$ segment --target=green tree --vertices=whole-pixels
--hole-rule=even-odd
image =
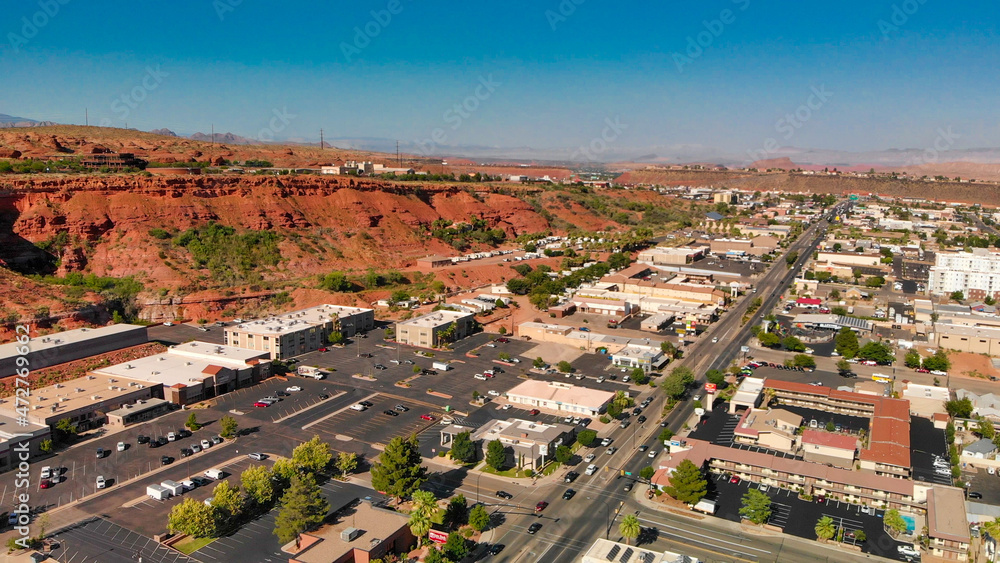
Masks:
[[[260,507],[268,507],[275,497],[274,478],[273,472],[265,466],[252,466],[241,473],[240,482],[247,503]]]
[[[331,345],[338,345],[342,344],[347,340],[341,331],[332,331],[327,337],[327,343]]]
[[[655,469],[650,466],[646,466],[641,469],[639,474],[641,479],[648,481],[655,475]]]
[[[663,341],[660,346],[662,351],[667,358],[673,359],[676,357],[677,351],[676,346],[672,342],[668,341]]]
[[[476,453],[475,446],[470,437],[470,432],[467,431],[457,434],[454,438],[450,452],[453,459],[462,463],[468,463],[476,460]]]
[[[891,535],[895,536],[903,532],[905,532],[908,526],[905,520],[904,520],[897,509],[890,509],[885,511],[883,519],[884,526],[889,530]]]
[[[992,422],[979,415],[975,432],[982,438],[993,440],[996,434],[995,428]]]
[[[929,370],[936,371],[942,371],[946,372],[950,369],[951,365],[946,352],[942,349],[938,349],[933,355],[923,360],[923,367]]]
[[[771,499],[765,494],[757,489],[749,489],[742,498],[742,506],[738,513],[744,518],[755,524],[763,524],[768,520],[772,512],[771,505]]]
[[[905,353],[904,359],[904,365],[909,368],[915,369],[921,367],[921,357],[918,351],[912,348]]]
[[[969,418],[971,415],[974,407],[969,398],[965,397],[966,398],[950,400],[945,403],[945,408],[949,415],[955,418]]]
[[[223,415],[220,420],[220,436],[227,439],[235,437],[238,431],[238,423],[235,418],[229,415]]]
[[[290,542],[301,533],[321,523],[326,517],[330,509],[330,505],[324,497],[312,474],[297,475],[292,478],[290,486],[281,498],[281,508],[276,519],[274,532],[277,536],[281,545]]]
[[[395,498],[399,501],[410,496],[415,491],[426,481],[426,468],[421,465],[422,460],[419,450],[419,445],[416,436],[412,435],[408,438],[394,437],[379,456],[378,460],[372,465],[371,472],[372,486],[377,490]]]
[[[891,364],[895,359],[893,349],[886,344],[874,341],[870,341],[861,348],[858,353],[858,357],[862,359],[875,361],[880,364]]]
[[[568,361],[562,360],[557,365],[557,369],[562,373],[569,373],[573,371],[572,365]]]
[[[686,391],[686,387],[679,378],[669,377],[662,382],[661,387],[666,395],[674,399],[679,399]]]
[[[779,336],[773,333],[768,332],[760,334],[758,338],[761,345],[762,346],[770,348],[776,348],[780,346],[781,340]]]
[[[279,491],[283,490],[289,486],[293,478],[301,473],[300,469],[295,462],[287,458],[282,458],[275,461],[271,469],[276,481],[276,486]]]
[[[292,455],[292,460],[307,472],[314,473],[322,472],[329,465],[333,458],[333,454],[329,444],[322,441],[317,434],[316,436],[294,448]]]
[[[801,352],[805,350],[805,346],[800,339],[794,336],[786,336],[782,341],[782,345],[785,349],[790,351]]]
[[[837,361],[836,366],[841,375],[851,373],[851,364],[847,360],[843,358]]]
[[[446,559],[440,550],[435,547],[430,546],[426,555],[424,558],[424,563],[452,563],[450,559]]]
[[[54,448],[53,441],[50,439],[43,439],[39,444],[39,448],[42,453],[51,453]]]
[[[320,288],[330,291],[337,292],[348,292],[353,290],[353,286],[343,272],[331,272],[322,278],[320,285]]]
[[[501,470],[506,462],[507,456],[506,450],[502,443],[498,440],[494,440],[488,443],[485,460],[488,466],[497,471]]]
[[[454,532],[449,534],[445,543],[442,547],[443,554],[451,561],[461,561],[469,552],[468,541],[460,534]]]
[[[696,504],[705,496],[707,489],[707,481],[704,477],[700,468],[689,460],[685,459],[679,463],[676,469],[668,478],[670,485],[664,489],[667,494],[680,501],[690,504]]]
[[[965,297],[963,292],[961,291],[955,291],[950,294],[950,299],[957,302],[961,302],[964,301]]]
[[[194,431],[199,430],[200,426],[197,421],[197,417],[195,412],[191,412],[186,421],[185,425],[189,430]]]
[[[533,362],[533,367],[536,368],[543,368],[546,364],[544,360],[540,357],[536,357],[536,358]]]
[[[366,289],[373,289],[383,285],[384,281],[383,277],[373,269],[369,268],[362,277],[361,282]]]
[[[217,533],[216,520],[213,508],[192,498],[187,498],[182,502],[172,507],[168,516],[168,532],[187,534],[199,538],[215,537]]]
[[[794,367],[811,368],[815,368],[816,364],[815,360],[812,356],[805,354],[797,354],[792,358]]]
[[[669,377],[679,379],[685,387],[690,387],[695,382],[694,372],[688,366],[677,366],[670,372]],[[635,402],[630,399],[630,404],[627,406],[631,406]]]
[[[865,281],[865,286],[872,288],[877,288],[882,287],[885,283],[884,277],[878,276],[869,276]]]
[[[726,385],[725,375],[722,371],[715,369],[711,369],[706,372],[706,380],[710,383],[716,384],[720,390]]]
[[[461,493],[450,499],[445,511],[444,520],[447,523],[453,528],[457,528],[468,523],[469,511],[466,498]]]
[[[77,426],[68,418],[64,418],[57,421],[55,427],[61,439],[76,435],[77,431]]]
[[[859,343],[856,333],[848,327],[843,327],[838,332],[835,339],[835,351],[846,359],[854,358],[857,354],[859,350]]]
[[[629,514],[624,516],[619,526],[619,532],[626,540],[630,545],[632,541],[638,538],[642,530],[641,525],[637,517],[633,514]]]
[[[351,452],[340,452],[337,459],[336,466],[341,473],[342,477],[345,477],[357,469],[358,465],[358,454]]]
[[[577,433],[576,440],[581,446],[588,447],[593,444],[597,436],[597,432],[594,430],[588,430],[582,430]]]
[[[481,504],[477,504],[470,509],[469,518],[469,525],[478,532],[482,532],[489,525],[490,519],[489,515],[485,507]]]
[[[413,506],[408,524],[412,532],[418,539],[418,546],[422,541],[423,537],[428,534],[432,523],[432,517],[437,508],[437,500],[434,494],[428,491],[417,490],[412,492]]]
[[[663,428],[658,436],[658,439],[661,443],[666,441],[671,440],[674,435],[674,432],[668,428]]]
[[[817,522],[815,526],[815,532],[818,538],[824,540],[828,540],[834,536],[836,532],[836,527],[832,518],[828,516],[822,516]]]
[[[410,298],[409,293],[404,290],[400,289],[392,292],[390,296],[389,302],[392,306],[403,302],[407,302]]]
[[[829,298],[833,300],[837,300],[841,297],[840,293],[838,289],[834,288],[829,293]]]
[[[220,529],[235,524],[243,512],[243,507],[244,499],[240,492],[238,487],[233,487],[226,481],[221,481],[215,487],[212,492],[212,500],[211,505],[215,510],[215,515],[219,522],[218,526]]]
[[[573,455],[571,448],[565,445],[559,445],[556,450],[556,461],[560,463],[565,465],[572,459]]]

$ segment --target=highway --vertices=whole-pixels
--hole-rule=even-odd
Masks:
[[[710,518],[700,521],[646,509],[630,496],[637,491],[645,491],[646,485],[638,482],[632,494],[623,489],[633,478],[619,476],[622,469],[638,476],[639,470],[655,461],[635,448],[644,443],[659,452],[664,448],[656,439],[661,429],[657,417],[648,415],[650,419],[643,427],[634,422],[628,429],[617,429],[611,434],[619,451],[608,457],[602,448],[595,448],[602,470],[592,476],[581,475],[573,484],[560,482],[525,490],[514,499],[527,510],[508,511],[498,508],[504,522],[490,542],[506,545],[504,551],[490,559],[499,562],[569,563],[577,560],[598,536],[618,540],[617,523],[620,514],[637,514],[644,528],[643,546],[661,551],[669,549],[696,556],[705,561],[777,561],[780,554],[781,561],[819,561],[823,556],[807,549],[796,552],[796,546],[785,545],[783,537],[752,536],[730,531],[723,522]],[[789,268],[781,258],[757,283],[756,293],[743,299],[692,345],[678,365],[690,366],[696,374],[695,394],[705,381],[703,375],[709,369],[726,369],[750,338],[750,328],[766,315],[789,286],[822,238],[828,222],[821,220],[803,232],[787,251],[798,251],[798,260]],[[677,433],[694,412],[692,401],[687,400],[675,406],[666,418],[669,427]],[[739,325],[754,296],[759,296],[764,303],[745,326]],[[654,402],[644,411],[654,413],[663,408],[665,397],[653,388]],[[546,500],[551,504],[540,517],[529,513],[538,500]],[[571,487],[578,492],[572,500],[562,500],[562,492]],[[527,527],[536,522],[543,526],[535,535],[527,535]],[[710,342],[717,334],[719,343]]]

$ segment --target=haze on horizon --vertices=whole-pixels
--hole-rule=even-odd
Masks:
[[[289,0],[279,7],[244,0],[184,1],[165,10],[157,4],[115,2],[100,10],[69,0],[47,0],[8,7],[0,65],[6,87],[0,97],[0,113],[81,125],[87,107],[90,123],[149,130],[166,127],[181,134],[228,131],[251,138],[316,142],[323,127],[326,139],[398,139],[405,145],[440,152],[457,147],[524,147],[573,150],[602,137],[609,154],[632,150],[639,154],[670,150],[705,156],[767,154],[771,145],[857,152],[932,146],[942,130],[955,132],[949,148],[1000,147],[1000,129],[995,100],[1000,56],[995,5],[983,1],[946,3],[924,0],[845,1],[838,4],[780,5],[753,0],[719,0],[693,4],[625,2],[613,5],[586,0],[514,1],[495,6],[453,2],[447,9],[410,0],[370,0],[343,7]]]

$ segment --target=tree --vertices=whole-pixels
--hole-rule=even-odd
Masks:
[[[54,448],[53,440],[49,439],[45,439],[39,442],[39,450],[43,453],[51,453]]]
[[[641,479],[648,481],[654,476],[655,472],[654,468],[650,466],[646,466],[641,469],[639,474]]]
[[[835,339],[835,350],[842,356],[847,359],[853,358],[858,354],[859,348],[859,343],[856,333],[848,327],[843,327],[838,332]]]
[[[751,522],[759,525],[765,523],[769,518],[772,512],[771,505],[771,499],[765,494],[757,489],[749,489],[746,494],[742,497],[742,506],[739,511],[740,515]]]
[[[414,510],[410,515],[408,522],[411,533],[418,539],[418,547],[422,545],[423,537],[428,534],[432,524],[430,516],[426,514]]]
[[[581,446],[588,447],[593,443],[597,436],[597,432],[594,430],[588,430],[582,430],[577,433],[576,440]]]
[[[993,538],[1000,537],[1000,517],[996,517],[993,521],[981,523],[981,531],[987,534]]]
[[[674,399],[679,399],[686,391],[686,387],[680,379],[672,377],[668,377],[662,382],[661,387],[666,395]]]
[[[829,293],[829,298],[833,300],[837,300],[840,299],[841,295],[838,289],[834,288]]]
[[[477,504],[472,507],[469,513],[468,523],[472,528],[478,532],[482,532],[489,525],[490,517],[485,507],[481,504]]]
[[[658,436],[658,439],[661,443],[666,441],[671,440],[674,435],[674,432],[668,428],[664,428]]]
[[[373,289],[382,285],[383,285],[384,281],[383,277],[373,269],[369,268],[361,279],[362,285],[367,289]]]
[[[450,452],[453,459],[462,463],[468,463],[476,460],[476,456],[475,445],[471,440],[469,431],[458,433],[454,438]]]
[[[619,526],[619,531],[622,537],[624,537],[629,544],[641,534],[641,525],[637,517],[633,514],[629,514],[624,516]]]
[[[294,448],[292,455],[292,460],[299,466],[307,472],[316,473],[323,471],[329,465],[333,458],[333,454],[329,444],[322,441],[317,434],[316,436]]]
[[[673,359],[676,357],[677,351],[676,346],[672,342],[668,341],[662,341],[660,347],[661,345],[661,350],[667,358]]]
[[[700,470],[691,460],[684,459],[669,477],[670,485],[664,489],[667,494],[680,501],[690,504],[695,504],[703,498],[707,491],[707,481]]]
[[[822,516],[817,522],[815,526],[815,532],[818,538],[824,540],[828,540],[834,536],[836,532],[836,527],[832,518],[828,516]]]
[[[238,487],[234,488],[226,481],[221,481],[215,487],[212,492],[212,500],[211,505],[215,510],[215,514],[219,522],[218,526],[220,529],[225,526],[233,525],[243,513],[243,506],[244,498],[240,493]]]
[[[238,431],[238,423],[235,418],[229,415],[224,415],[220,420],[220,436],[227,439],[235,437]]]
[[[192,498],[187,498],[182,502],[172,507],[168,516],[168,530],[172,533],[181,533],[190,535],[198,538],[215,537],[217,533],[216,522],[213,508]]]
[[[561,445],[557,447],[555,457],[556,455],[556,461],[560,463],[565,465],[572,459],[573,455],[571,448],[565,445]]]
[[[281,508],[276,519],[274,532],[282,544],[290,542],[303,532],[322,522],[331,508],[324,497],[312,474],[305,474],[293,476],[289,488],[281,498]]]
[[[980,435],[981,438],[985,438],[991,440],[995,437],[996,431],[992,422],[979,415],[975,432]]]
[[[923,367],[929,370],[936,371],[942,371],[946,372],[950,369],[951,365],[946,352],[939,348],[934,354],[923,361]]]
[[[840,243],[834,243],[832,248],[834,252],[840,252],[842,249],[842,244]]]
[[[896,509],[889,509],[884,513],[883,520],[884,525],[890,532],[894,536],[906,531],[908,527],[907,523]]]
[[[536,357],[536,358],[533,362],[533,367],[536,368],[541,368],[545,366],[546,364],[544,360],[540,357]]]
[[[945,407],[948,414],[954,418],[969,418],[971,415],[974,407],[971,401],[967,396],[966,398],[950,400],[945,403]]]
[[[357,469],[358,465],[358,454],[351,452],[340,452],[337,459],[336,466],[341,475],[346,478],[346,476]]]
[[[507,456],[506,450],[502,443],[498,440],[494,440],[488,443],[485,461],[486,461],[487,465],[496,471],[500,471],[506,462]]]
[[[451,561],[461,561],[469,552],[468,541],[460,534],[454,532],[449,534],[445,543],[442,547],[443,554]]]
[[[885,283],[884,277],[878,276],[869,276],[865,281],[865,286],[872,288],[877,288],[882,287]]]
[[[573,371],[571,364],[567,361],[563,360],[557,364],[557,369],[562,373],[569,373]]]
[[[690,386],[695,382],[694,372],[688,366],[678,366],[673,369],[668,377],[679,379],[686,388]],[[630,402],[628,406],[632,406],[635,400],[629,399]]]
[[[55,428],[58,432],[60,436],[60,439],[64,439],[70,436],[76,435],[77,431],[77,426],[68,418],[63,418],[56,422]]]
[[[408,524],[413,534],[418,538],[418,542],[421,542],[423,537],[428,534],[432,523],[431,518],[434,513],[437,509],[436,498],[433,492],[417,490],[412,493],[413,505]]]
[[[921,367],[921,357],[919,353],[916,349],[910,348],[906,353],[904,357],[904,365],[909,368],[915,369]]]
[[[452,563],[450,560],[445,558],[441,551],[436,548],[437,547],[430,546],[426,555],[424,558],[424,563]]]
[[[457,528],[468,523],[469,513],[466,498],[461,494],[454,497],[450,500],[445,512],[444,521],[454,528]]]
[[[792,358],[794,367],[811,368],[815,368],[816,364],[815,360],[812,356],[805,354],[797,354]]]
[[[758,338],[761,345],[762,346],[770,348],[776,348],[780,346],[781,340],[779,336],[773,333],[768,332],[760,334]]]
[[[379,456],[378,460],[372,465],[371,472],[372,486],[377,490],[395,498],[399,501],[410,496],[415,491],[426,481],[426,468],[421,465],[422,460],[419,450],[419,445],[416,436],[412,435],[408,438],[394,437]]]
[[[264,507],[269,506],[274,499],[275,495],[275,491],[273,479],[274,476],[271,470],[264,466],[252,466],[241,473],[240,482],[246,501],[250,504],[260,507]]]
[[[345,337],[341,331],[333,331],[327,336],[327,340],[328,344],[333,345],[337,345],[345,343]]]
[[[191,412],[186,421],[185,425],[189,430],[194,431],[199,430],[200,426],[197,421],[197,417],[195,412]]]
[[[634,383],[638,385],[645,385],[649,380],[649,375],[641,367],[637,367],[632,370],[631,377]]]
[[[851,364],[847,360],[843,358],[837,361],[836,366],[841,375],[848,374],[851,372]]]
[[[330,291],[337,292],[346,292],[350,291],[354,288],[351,283],[347,278],[343,272],[332,272],[324,276],[320,284],[320,288]]]
[[[711,369],[706,372],[706,379],[709,383],[713,383],[720,389],[726,384],[725,375],[722,371],[715,369]]]
[[[400,289],[392,292],[390,296],[389,302],[392,306],[400,303],[409,301],[410,297],[409,293],[404,290]]]
[[[883,365],[891,364],[895,358],[893,349],[889,345],[874,341],[870,341],[861,348],[858,353],[858,357],[865,360],[871,360]]]
[[[289,486],[293,478],[301,473],[299,467],[290,459],[286,458],[282,458],[275,461],[271,469],[276,481],[276,485],[279,491],[283,490]]]
[[[965,297],[963,292],[961,291],[955,291],[950,294],[950,299],[957,302],[961,302],[964,301]]]
[[[791,251],[786,255],[785,260],[788,267],[790,267],[795,263],[799,256],[798,251]]]
[[[628,266],[632,262],[628,255],[619,252],[610,255],[607,261],[609,267],[614,270],[619,270]]]

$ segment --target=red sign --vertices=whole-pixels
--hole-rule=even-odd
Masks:
[[[447,542],[448,533],[433,529],[428,532],[428,537],[433,543],[443,544]]]
[[[706,383],[705,386],[705,391],[708,393],[715,393],[717,389],[717,385],[713,383]]]

